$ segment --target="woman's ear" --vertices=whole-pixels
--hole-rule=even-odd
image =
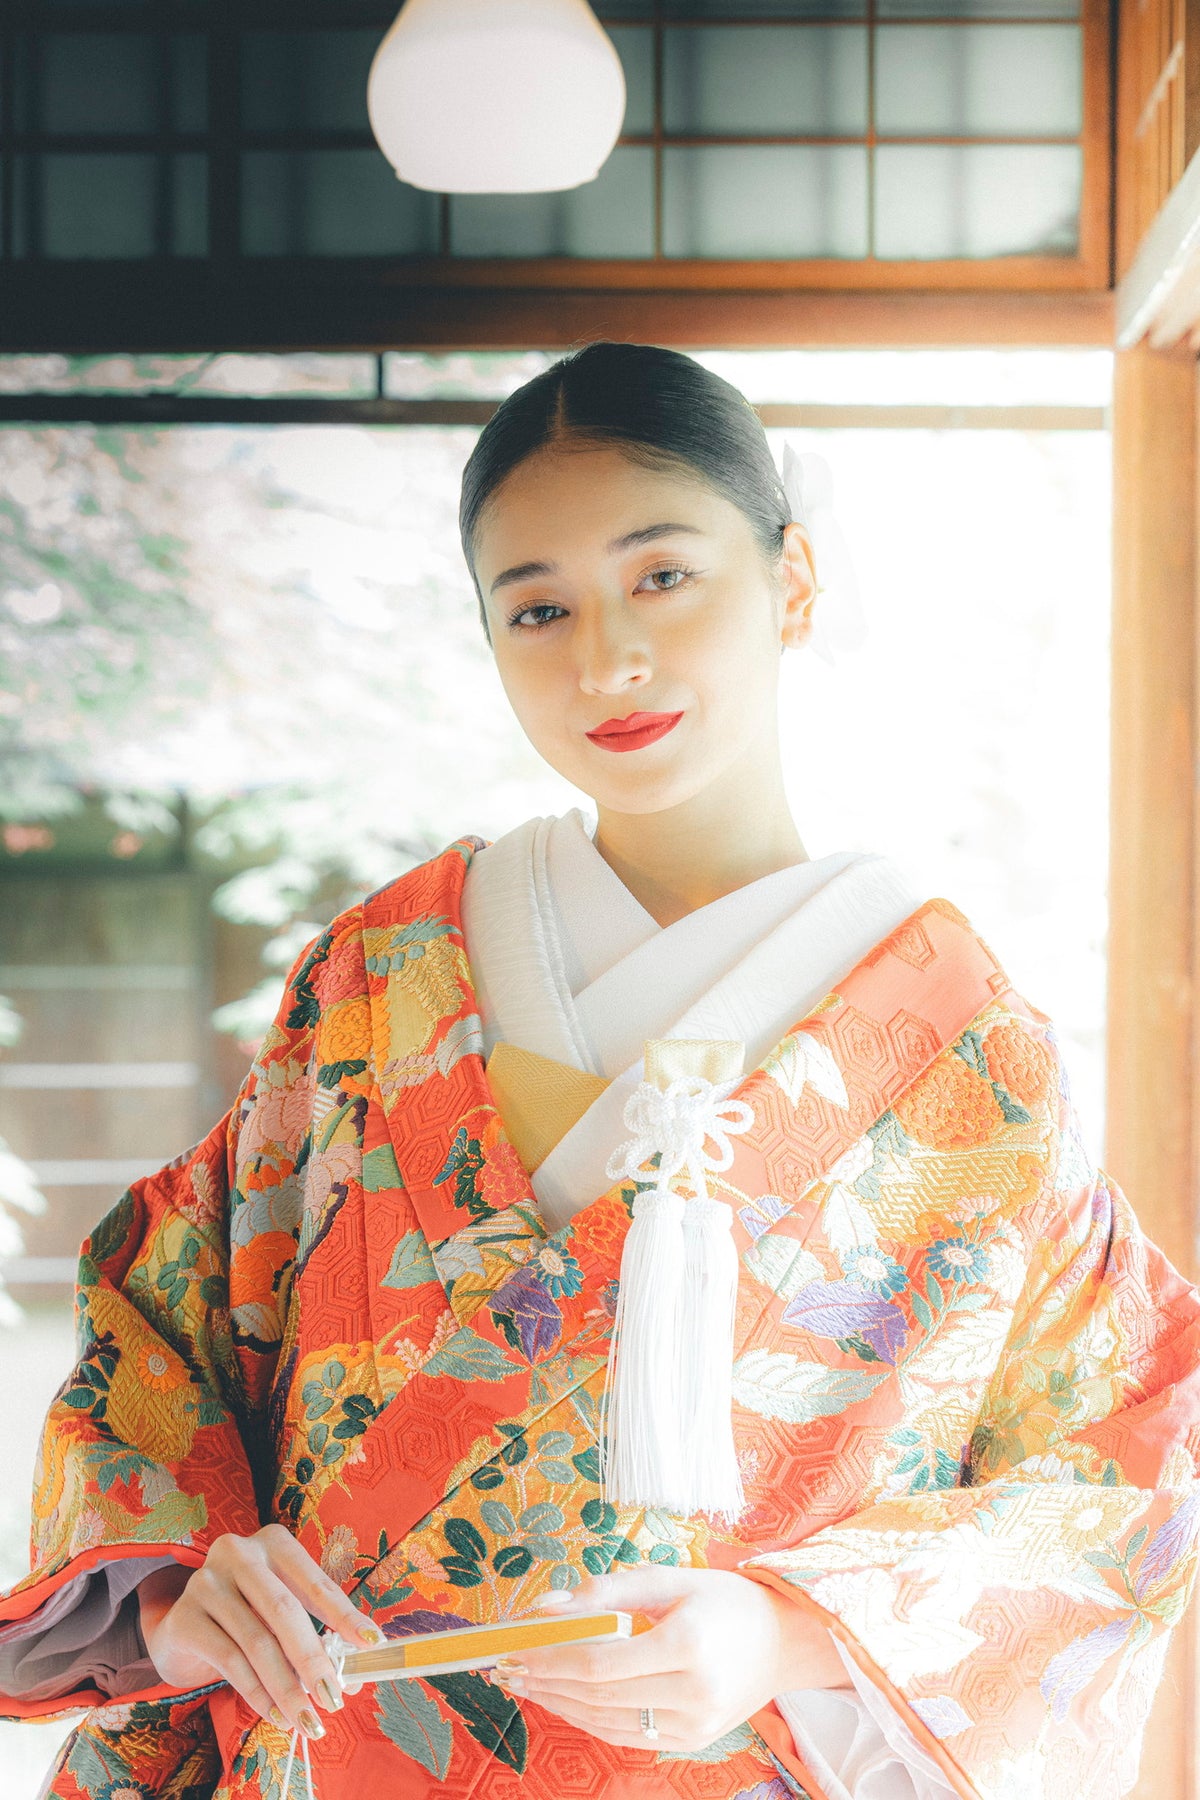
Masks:
[[[783,550],[780,625],[781,645],[786,648],[797,648],[807,640],[812,628],[812,611],[817,594],[814,551],[807,529],[797,521],[792,521],[785,528]]]

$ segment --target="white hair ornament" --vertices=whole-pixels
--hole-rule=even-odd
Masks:
[[[829,664],[835,664],[839,653],[861,649],[868,629],[849,548],[834,514],[832,471],[824,456],[811,452],[797,453],[790,441],[785,441],[782,460],[782,485],[794,520],[804,525],[812,541],[819,595],[812,611],[812,628],[807,644]]]

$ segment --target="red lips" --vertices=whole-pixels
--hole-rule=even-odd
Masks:
[[[667,713],[636,712],[620,719],[611,719],[585,734],[592,743],[607,750],[620,751],[631,751],[645,746],[664,736],[675,727],[683,716],[682,712]]]

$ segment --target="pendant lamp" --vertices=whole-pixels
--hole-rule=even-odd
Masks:
[[[368,84],[368,111],[375,138],[401,180],[419,188],[448,193],[544,192],[571,188],[594,178],[616,142],[624,115],[625,85],[621,61],[586,0],[407,0],[374,57]]]

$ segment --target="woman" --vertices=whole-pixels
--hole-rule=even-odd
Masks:
[[[810,639],[817,590],[809,534],[789,509],[757,418],[737,390],[669,350],[599,342],[553,366],[501,405],[467,463],[461,510],[464,549],[505,690],[532,744],[597,810],[530,822],[488,848],[466,837],[335,920],[292,970],[277,1018],[231,1112],[200,1146],[128,1192],[82,1247],[78,1364],[50,1411],[35,1497],[35,1571],[4,1602],[0,1675],[10,1717],[92,1708],[64,1747],[46,1791],[57,1800],[276,1799],[301,1731],[320,1800],[347,1800],[388,1781],[403,1795],[936,1797],[1118,1795],[1130,1787],[1161,1657],[1193,1580],[1200,1400],[1197,1294],[1141,1235],[1126,1200],[1083,1147],[1054,1033],[948,899],[914,895],[887,858],[846,852],[809,860],[784,798],[775,721],[779,654]],[[647,1628],[625,1643],[534,1652],[495,1671],[380,1684],[344,1698],[313,1618],[352,1644],[528,1611],[553,1595],[636,1611]]]

